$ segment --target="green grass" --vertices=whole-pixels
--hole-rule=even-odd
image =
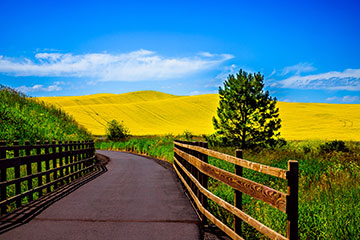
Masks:
[[[158,158],[166,161],[171,162],[173,158],[173,137],[154,137],[152,138],[133,138],[127,141],[121,142],[95,142],[95,148],[102,150],[116,150],[129,151]]]
[[[0,140],[4,140],[10,145],[17,139],[21,145],[27,140],[34,144],[37,139],[43,142],[47,140],[51,141],[54,140],[62,141],[67,140],[88,140],[92,139],[92,135],[84,128],[79,125],[75,120],[63,111],[50,104],[28,97],[10,88],[0,85]],[[15,179],[15,172],[14,168],[7,168],[7,181]],[[15,185],[11,185],[7,187],[7,197],[10,198],[15,195]],[[27,181],[21,182],[21,193],[28,191]],[[20,166],[20,177],[27,176],[26,166]],[[58,165],[60,160],[58,158],[57,163],[50,160],[50,169]],[[13,203],[8,206],[8,211],[15,210],[15,204]],[[36,164],[32,164],[32,173],[37,173],[37,168]],[[33,179],[32,182],[34,188],[38,186],[38,179]],[[8,151],[6,158],[13,158],[13,151]],[[21,200],[23,205],[28,202],[28,198],[26,197]],[[42,171],[45,171],[45,162],[42,162]],[[50,173],[50,182],[54,177],[54,173]],[[24,156],[25,152],[21,149],[20,156]],[[33,196],[36,200],[38,197],[38,192]],[[32,154],[36,154],[36,150],[32,150]],[[45,175],[42,180],[45,184]]]
[[[287,160],[299,160],[299,231],[300,239],[360,239],[360,229],[358,225],[360,218],[360,143],[346,142],[349,152],[322,152],[320,146],[325,142],[321,141],[305,141],[301,142],[289,142],[286,146],[275,149],[256,149],[244,151],[244,158],[252,161],[287,169]],[[101,149],[126,150],[131,149],[135,152],[163,159],[172,162],[173,154],[173,137],[159,137],[153,138],[132,139],[121,143],[107,142],[96,142],[96,147]],[[286,215],[267,204],[243,194],[243,208],[245,212],[275,230],[286,236]],[[247,178],[284,192],[288,191],[286,181],[250,170],[244,169],[243,175]],[[234,202],[232,189],[226,185],[210,178],[209,183],[210,191],[232,204]],[[233,224],[233,216],[213,202],[209,201],[210,209],[215,215],[229,226]],[[248,239],[266,239],[250,226],[243,223],[244,237]],[[234,173],[234,165],[221,160],[210,157],[209,163]],[[210,147],[214,150],[234,155],[236,148]]]
[[[65,165],[65,156],[64,158],[49,161],[49,170],[60,166],[60,161],[62,161],[61,165]],[[16,195],[15,184],[7,186],[7,197],[8,199]],[[6,171],[7,177],[7,181],[15,179],[15,172],[14,168],[7,168]],[[49,173],[49,181],[46,180],[46,175],[42,176],[42,185],[53,181],[55,176],[55,172]],[[20,193],[23,193],[29,190],[28,187],[28,181],[23,181],[20,185]],[[20,165],[20,177],[24,177],[27,176],[27,172],[26,165]],[[16,209],[16,205],[14,201],[7,206],[7,212],[10,212]],[[49,192],[46,187],[41,191],[44,195],[50,192],[54,191],[54,185],[49,186]],[[32,178],[32,185],[34,189],[39,186],[38,178]],[[38,173],[37,168],[37,163],[32,163],[31,166],[33,175],[34,174]],[[60,171],[62,171],[64,177],[66,174],[66,170],[70,171],[71,166],[66,169],[58,170],[57,173],[58,177],[60,175]],[[41,172],[47,171],[45,161],[41,161]],[[21,199],[21,204],[24,205],[29,202],[29,197],[27,196]],[[7,158],[12,158],[14,153],[10,150],[7,154]],[[26,156],[24,149],[19,151],[19,156]],[[39,193],[33,193],[33,199],[35,200],[39,198]],[[32,155],[36,155],[36,148],[29,153]],[[49,148],[49,153],[53,153],[53,148]],[[41,149],[41,154],[45,153],[45,149]],[[84,163],[80,163],[80,168],[84,167]],[[68,182],[71,182],[72,180],[67,179]],[[61,183],[57,183],[58,185]],[[74,168],[74,166],[71,167]]]
[[[46,141],[44,140],[88,140],[92,138],[91,134],[86,129],[82,127],[71,117],[62,110],[54,106],[32,98],[27,97],[23,94],[19,93],[14,90],[0,85],[0,140],[6,140],[7,142],[11,142],[15,140],[22,142],[25,140],[29,140],[33,142],[36,140]]]

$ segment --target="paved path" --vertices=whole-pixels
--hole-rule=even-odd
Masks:
[[[123,239],[127,240],[136,239],[199,239],[200,235],[198,225],[199,221],[175,176],[171,172],[150,159],[126,153],[107,151],[97,151],[111,158],[107,166],[108,171],[52,205],[28,223],[0,235],[0,239],[96,239]]]

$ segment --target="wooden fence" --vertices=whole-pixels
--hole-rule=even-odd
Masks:
[[[95,150],[93,141],[75,141],[63,142],[47,141],[42,144],[38,141],[32,146],[28,140],[21,146],[18,141],[8,144],[4,141],[0,141],[0,206],[1,216],[6,214],[17,208],[30,202],[92,171],[95,165]]]
[[[298,162],[292,160],[288,161],[288,170],[273,167],[242,159],[242,150],[236,150],[236,157],[228,155],[208,149],[207,142],[189,142],[176,140],[174,143],[174,169],[194,201],[197,208],[202,215],[202,219],[204,223],[206,218],[216,225],[229,236],[233,239],[243,239],[241,236],[241,222],[243,221],[255,228],[258,231],[271,239],[291,240],[298,239]],[[268,227],[242,211],[242,193],[263,201],[287,214],[287,237],[284,236]],[[242,168],[244,167],[265,174],[288,180],[288,192],[284,193],[242,177]],[[208,177],[211,177],[228,185],[235,190],[234,205],[230,204],[212,193],[207,189]],[[208,210],[207,199],[211,200],[230,212],[234,215],[234,229],[230,228],[218,219]],[[235,174],[208,164],[208,155],[235,164]]]

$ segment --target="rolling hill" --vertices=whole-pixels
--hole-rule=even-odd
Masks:
[[[22,94],[10,88],[0,85],[0,140],[5,140],[9,142],[16,140],[22,141],[27,140],[33,141],[38,140],[44,141],[47,140],[88,140],[92,139],[91,134],[77,123],[73,118],[60,109],[50,104],[45,104],[33,98],[29,98]]]
[[[213,133],[212,118],[216,113],[218,94],[210,94],[191,96],[177,96],[154,91],[141,91],[122,94],[100,94],[70,97],[42,97],[40,100],[57,105],[70,114],[82,125],[89,129],[95,135],[104,135],[106,122],[113,119],[123,120],[130,129],[132,135],[180,134],[187,130],[195,134],[208,134]],[[281,135],[289,140],[322,139],[360,140],[360,104],[334,104],[312,103],[296,103],[278,102],[282,124]]]

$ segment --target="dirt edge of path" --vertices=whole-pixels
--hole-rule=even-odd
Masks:
[[[106,156],[99,153],[95,153],[95,157],[97,161],[97,164],[101,164],[99,165],[104,166],[108,164],[110,160],[110,158]]]

